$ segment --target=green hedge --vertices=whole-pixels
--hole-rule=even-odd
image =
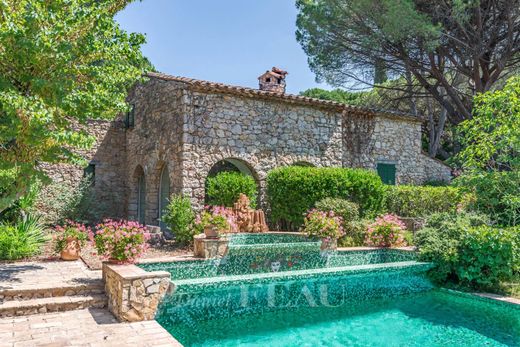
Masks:
[[[425,217],[434,213],[447,212],[452,212],[456,211],[457,207],[463,200],[464,194],[461,190],[453,187],[414,186],[402,185],[397,186],[389,186],[386,199],[386,207],[388,211],[402,217]]]
[[[242,193],[249,197],[252,209],[256,207],[257,199],[257,185],[253,177],[241,173],[233,172],[222,172],[213,177],[208,177],[206,183],[206,188],[207,204],[215,206],[221,206],[232,207]]]
[[[442,284],[449,282],[469,287],[488,289],[496,286],[502,281],[511,280],[515,272],[520,271],[520,230],[516,228],[494,228],[488,225],[489,221],[488,217],[479,215],[462,213],[444,213],[432,215],[429,219],[426,227],[417,232],[415,241],[419,249],[419,260],[432,262],[437,266],[429,272],[435,282]]]
[[[494,223],[504,226],[514,226],[520,224],[520,171],[511,171],[509,172],[482,172],[463,175],[455,180],[454,184],[459,187],[464,191],[470,193],[474,198],[469,205],[469,209],[488,215]]]
[[[294,229],[300,227],[303,223],[304,215],[309,209],[315,206],[316,202],[328,197],[347,199],[359,205],[361,216],[372,216],[380,212],[383,208],[385,192],[386,189],[380,178],[375,172],[361,169],[327,168],[301,167],[290,166],[271,170],[267,176],[267,197],[271,210],[271,222],[276,224],[283,223],[287,228]]]

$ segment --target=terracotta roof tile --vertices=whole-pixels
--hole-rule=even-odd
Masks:
[[[193,89],[202,91],[206,91],[224,93],[264,99],[277,100],[303,105],[307,105],[341,112],[346,111],[356,114],[365,115],[373,115],[400,119],[417,122],[423,122],[420,118],[404,113],[385,110],[381,110],[359,107],[328,100],[317,99],[299,95],[280,93],[246,87],[236,86],[184,77],[174,76],[161,73],[149,72],[146,76],[153,78],[184,83]]]

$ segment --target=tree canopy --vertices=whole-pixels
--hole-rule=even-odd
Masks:
[[[132,0],[55,0],[51,1],[31,0],[0,0],[0,212],[27,192],[32,181],[46,177],[41,164],[58,162],[81,163],[82,159],[77,150],[90,147],[94,139],[84,130],[78,130],[77,126],[83,124],[89,119],[110,119],[127,109],[126,99],[128,90],[142,75],[147,62],[141,54],[140,47],[144,42],[144,36],[124,32],[114,20],[113,16]]]
[[[487,91],[520,65],[520,0],[498,1],[494,0],[440,1],[418,0],[297,0],[298,15],[297,24],[297,38],[309,57],[310,66],[319,78],[338,86],[354,80],[369,84],[382,66],[389,78],[406,77],[406,83],[396,87],[404,91],[413,92],[414,96],[430,96],[446,109],[449,120],[455,124],[472,118],[473,96]]]
[[[474,169],[500,171],[520,170],[520,75],[509,80],[503,90],[485,93],[477,96],[475,100],[474,115],[472,119],[461,123],[460,128],[462,134],[461,138],[464,146],[463,150],[458,156],[465,168]]]

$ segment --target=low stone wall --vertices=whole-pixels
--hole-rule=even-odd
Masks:
[[[134,322],[138,321],[153,320],[160,302],[165,295],[170,290],[170,273],[163,271],[148,272],[134,265],[117,265],[104,262],[102,271],[105,284],[105,290],[108,297],[108,309],[121,321]]]
[[[194,253],[195,257],[203,258],[205,259],[221,257],[225,256],[227,254],[228,250],[229,239],[227,237],[223,237],[216,239],[209,239],[205,237],[205,234],[200,234],[195,236],[194,237]]]

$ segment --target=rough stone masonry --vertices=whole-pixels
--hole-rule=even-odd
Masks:
[[[134,87],[129,96],[129,101],[133,106],[133,111],[112,122],[94,122],[91,128],[99,141],[94,149],[86,154],[95,172],[94,190],[108,203],[106,214],[112,217],[134,219],[149,225],[159,225],[159,214],[171,193],[183,193],[190,196],[195,206],[201,208],[204,202],[205,181],[212,168],[223,163],[254,177],[259,184],[260,200],[264,205],[265,178],[269,170],[281,166],[294,164],[315,166],[358,167],[376,170],[379,164],[389,164],[395,168],[395,180],[397,184],[412,183],[418,184],[430,180],[450,180],[451,172],[448,166],[423,154],[421,150],[421,120],[407,115],[367,110],[333,102],[285,94],[285,80],[271,79],[282,86],[266,86],[267,78],[275,76],[285,78],[285,74],[263,74],[259,79],[261,89],[253,89],[155,73],[149,73],[147,82]],[[81,170],[68,166],[62,166],[52,172],[55,179],[74,180],[81,176]]]

